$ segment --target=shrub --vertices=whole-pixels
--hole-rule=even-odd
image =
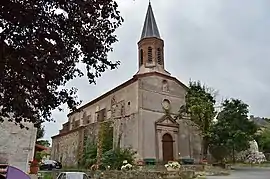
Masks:
[[[90,168],[89,167],[96,163],[97,152],[97,148],[96,144],[93,143],[89,141],[87,141],[85,146],[83,155],[79,163],[79,166],[86,168]]]
[[[130,149],[125,149],[117,148],[108,151],[103,154],[102,161],[102,165],[106,167],[106,166],[110,166],[111,169],[117,169],[119,170],[123,164],[123,160],[124,162],[126,160],[129,164],[133,165],[134,163],[134,155],[137,153]]]
[[[216,145],[217,146],[211,145],[209,149],[211,154],[217,162],[224,162],[224,161],[226,158],[230,153],[228,149],[224,146]]]

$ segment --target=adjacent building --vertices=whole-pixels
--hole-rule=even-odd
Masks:
[[[179,107],[185,103],[185,95],[188,87],[172,75],[165,69],[164,49],[164,42],[159,32],[151,5],[149,4],[145,19],[144,25],[138,45],[138,72],[129,80],[117,87],[88,103],[68,115],[68,121],[63,126],[58,135],[52,137],[52,141],[51,158],[60,161],[66,166],[75,165],[78,160],[79,153],[83,150],[83,145],[85,138],[96,134],[96,127],[98,122],[106,120],[114,121],[114,142],[117,142],[121,132],[120,147],[131,147],[138,152],[139,156],[143,159],[154,159],[160,161],[165,161],[177,159],[180,153],[182,157],[187,156],[198,158],[200,157],[201,141],[197,131],[188,124],[189,121],[184,119],[175,120],[175,115],[178,113]]]
[[[21,129],[19,125],[16,125],[12,122],[8,122],[6,119],[4,122],[0,123],[0,129],[1,133],[0,138],[0,164],[7,164],[15,167],[25,172],[29,172],[29,162],[33,160],[35,147],[37,129],[34,127],[33,123],[23,123],[23,125],[29,128],[28,130],[24,128],[25,129]]]

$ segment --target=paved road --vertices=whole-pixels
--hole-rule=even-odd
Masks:
[[[231,175],[227,176],[208,176],[207,179],[270,179],[270,168],[236,168],[235,170],[231,172]]]

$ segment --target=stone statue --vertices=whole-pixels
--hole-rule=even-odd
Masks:
[[[250,151],[253,152],[259,152],[258,143],[254,140],[249,142],[250,146]]]

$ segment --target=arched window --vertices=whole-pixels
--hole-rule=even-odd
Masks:
[[[159,48],[157,48],[157,63],[160,65],[162,65],[162,60],[161,49]]]
[[[151,63],[152,63],[153,59],[152,54],[152,47],[148,47],[148,62]]]
[[[140,65],[143,65],[143,49],[142,50],[141,48],[139,57],[140,59]]]

